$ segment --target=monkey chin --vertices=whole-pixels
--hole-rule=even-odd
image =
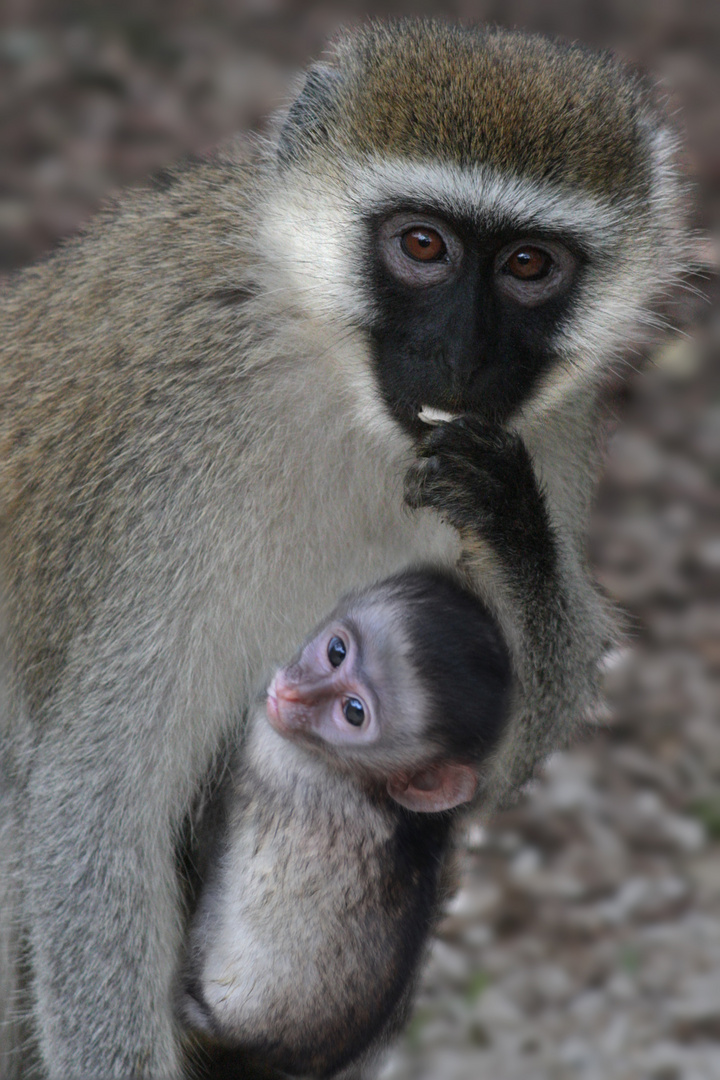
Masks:
[[[303,724],[283,714],[284,710],[275,690],[275,680],[273,679],[268,689],[265,704],[265,713],[269,724],[274,731],[286,739],[297,740],[298,736],[303,734]]]

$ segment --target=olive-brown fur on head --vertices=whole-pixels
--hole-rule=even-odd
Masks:
[[[361,156],[375,154],[420,160],[441,159],[464,167],[483,164],[535,180],[577,185],[604,196],[649,191],[648,144],[656,118],[645,85],[634,73],[608,53],[596,53],[578,45],[565,45],[545,38],[504,31],[462,27],[435,21],[409,20],[374,25],[339,39],[328,66],[320,65],[311,72],[305,94],[304,134],[300,154],[327,146]]]

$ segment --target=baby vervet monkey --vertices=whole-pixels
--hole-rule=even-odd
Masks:
[[[442,876],[458,815],[446,813],[472,801],[482,780],[482,764],[499,737],[509,707],[510,665],[505,644],[488,610],[447,572],[411,570],[344,599],[271,682],[265,698],[250,717],[242,760],[228,786],[222,844],[198,906],[191,931],[182,1010],[190,1024],[293,1075],[332,1076],[383,1043],[402,1020],[442,893]]]

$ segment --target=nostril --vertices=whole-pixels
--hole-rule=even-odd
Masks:
[[[287,680],[283,672],[278,672],[272,680],[268,693],[277,700],[288,702],[297,702],[301,700],[301,695],[297,686]]]

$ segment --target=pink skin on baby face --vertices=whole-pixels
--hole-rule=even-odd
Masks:
[[[325,630],[305,646],[298,661],[278,671],[271,682],[267,695],[267,715],[272,726],[280,734],[288,738],[318,737],[333,746],[368,744],[377,740],[380,734],[379,707],[374,690],[362,668],[360,653],[354,633],[344,626],[333,626]]]
[[[337,748],[378,746],[382,741],[384,719],[376,687],[392,677],[380,673],[378,662],[383,649],[377,647],[371,626],[362,633],[370,656],[362,656],[357,631],[339,622],[324,629],[302,649],[299,659],[276,673],[267,691],[266,712],[271,726],[285,738],[317,744],[318,740]],[[477,770],[466,764],[437,759],[403,769],[395,767],[387,778],[387,791],[395,801],[415,812],[441,812],[470,801],[476,793],[478,782]],[[368,671],[368,665],[374,672],[373,678]]]

